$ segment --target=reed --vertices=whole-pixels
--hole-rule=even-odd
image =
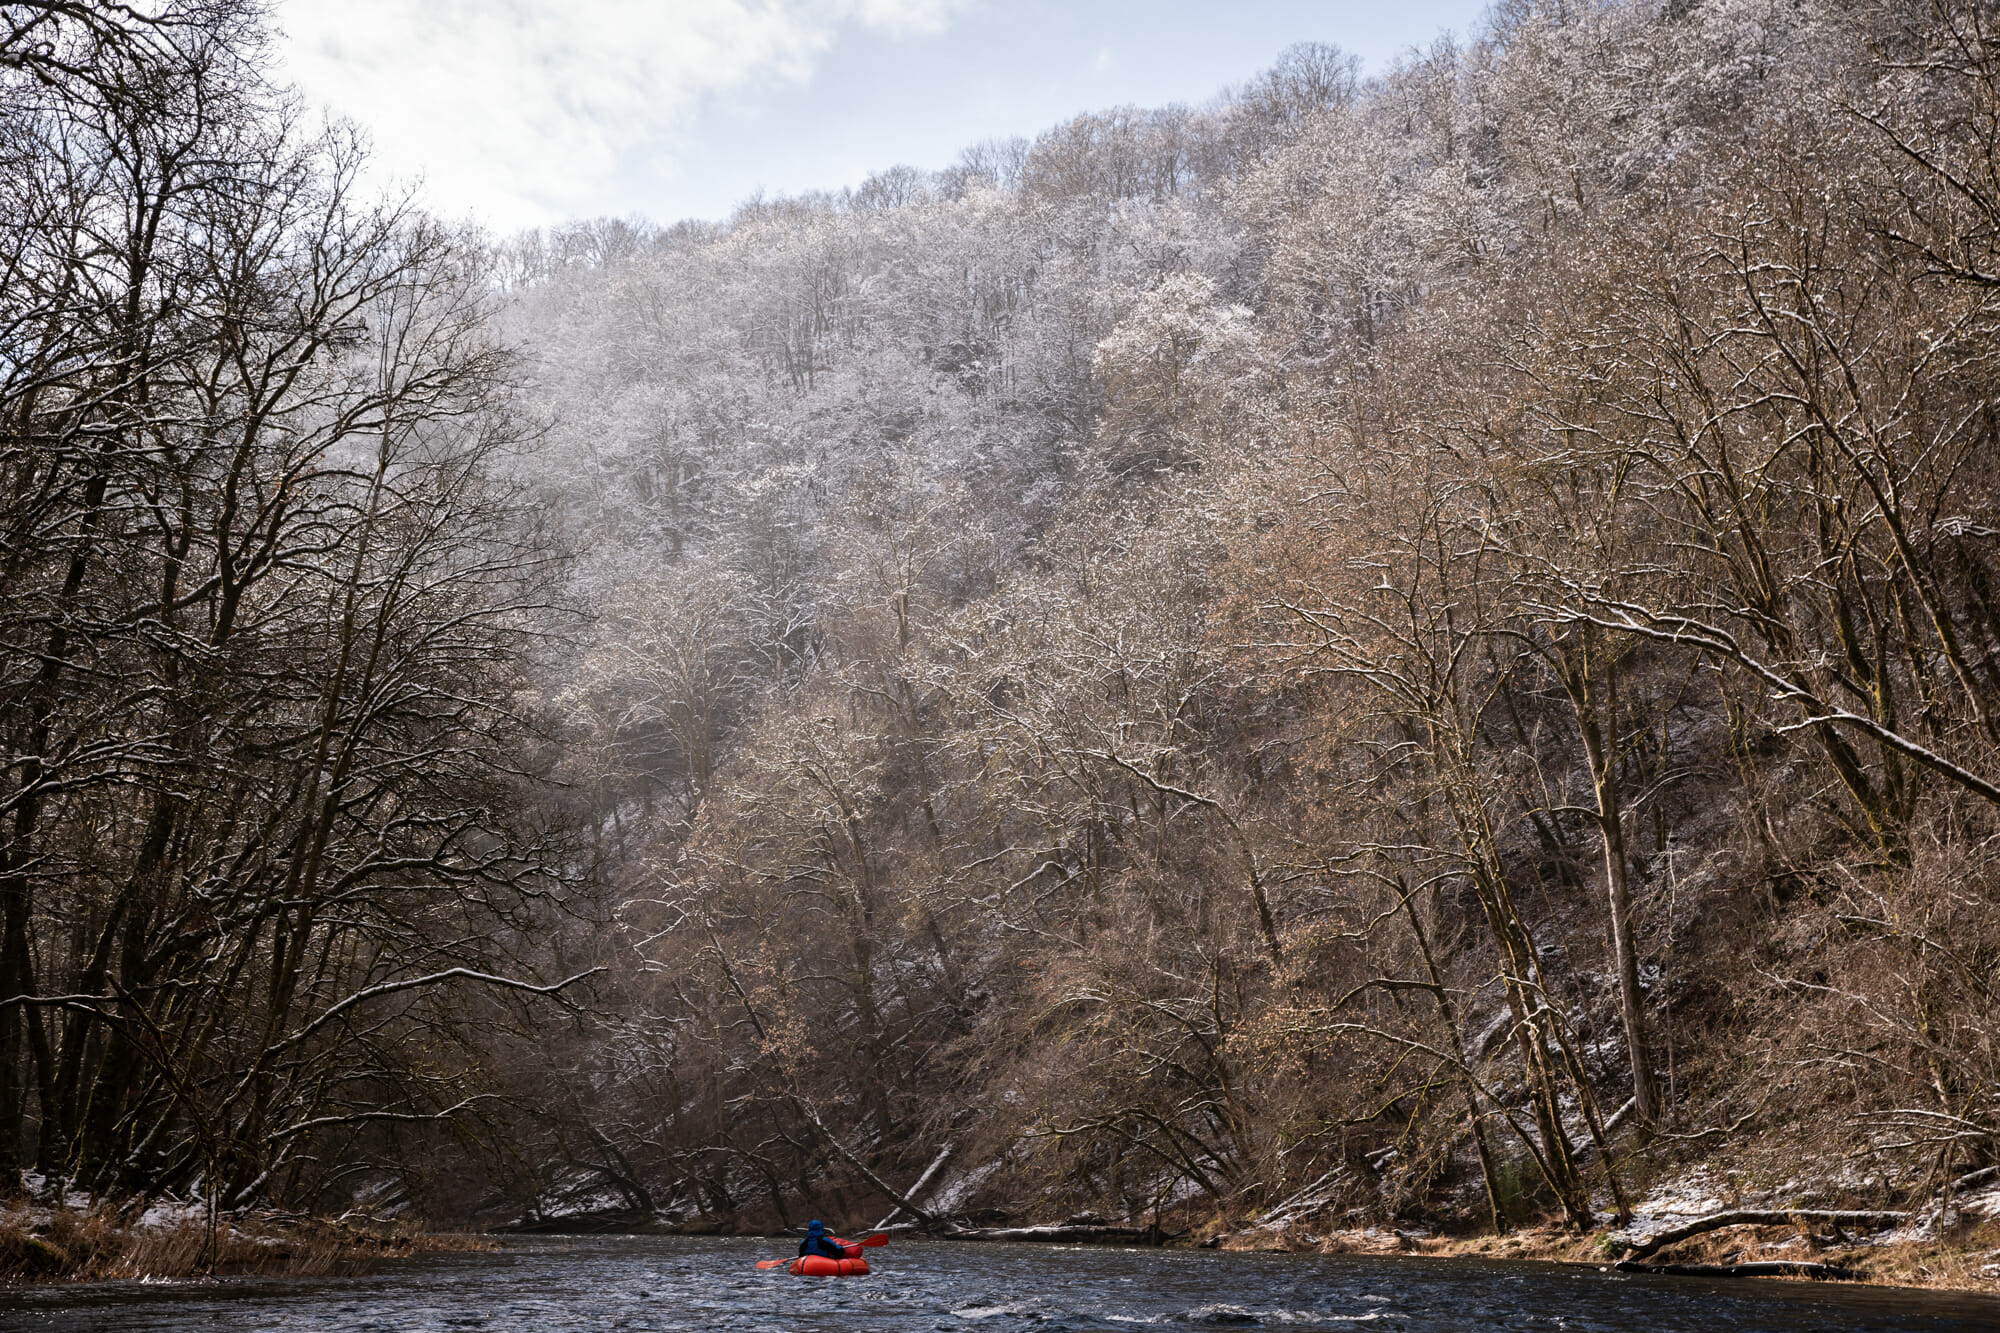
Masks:
[[[254,1274],[308,1277],[365,1273],[380,1261],[423,1253],[493,1249],[494,1242],[479,1237],[376,1226],[362,1227],[336,1219],[257,1213],[208,1221],[198,1215],[163,1224],[145,1224],[130,1204],[85,1207],[23,1208],[0,1212],[0,1282],[74,1281]]]

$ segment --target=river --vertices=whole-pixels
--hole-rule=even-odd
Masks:
[[[389,1264],[366,1277],[338,1279],[253,1278],[171,1283],[109,1283],[0,1291],[0,1329],[26,1332],[310,1330],[314,1333],[566,1333],[602,1330],[824,1331],[828,1333],[1058,1333],[1069,1330],[1255,1328],[1475,1333],[1522,1330],[1820,1333],[2000,1330],[2000,1298],[1791,1282],[1629,1276],[1548,1264],[1344,1256],[1335,1257],[902,1241],[869,1253],[876,1272],[868,1278],[817,1280],[755,1270],[753,1261],[789,1251],[785,1242],[654,1237],[511,1238],[499,1253],[432,1256]]]

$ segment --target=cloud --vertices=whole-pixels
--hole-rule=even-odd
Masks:
[[[674,173],[674,156],[707,99],[774,81],[803,82],[844,30],[903,37],[939,33],[970,0],[280,0],[282,73],[308,96],[372,130],[379,166],[396,177],[425,177],[433,204],[448,212],[468,210],[501,229],[601,210],[604,189],[622,175]]]

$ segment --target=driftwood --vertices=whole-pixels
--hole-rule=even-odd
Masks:
[[[1861,1276],[1856,1271],[1835,1265],[1798,1261],[1762,1261],[1721,1265],[1695,1264],[1650,1264],[1626,1260],[1613,1265],[1617,1271],[1637,1273],[1708,1277],[1747,1277],[1792,1276],[1828,1280],[1853,1280]]]
[[[672,1226],[662,1223],[652,1212],[642,1209],[608,1209],[573,1213],[544,1218],[526,1219],[489,1228],[494,1232],[502,1234],[571,1234],[578,1235],[623,1233],[640,1234],[671,1232],[678,1234],[729,1234],[729,1229],[718,1223],[707,1226]]]
[[[1911,1215],[1906,1212],[1799,1210],[1732,1210],[1707,1216],[1662,1231],[1634,1245],[1628,1253],[1629,1260],[1641,1260],[1665,1247],[1713,1230],[1740,1225],[1822,1224],[1878,1228],[1907,1222]]]
[[[898,1191],[874,1171],[826,1126],[813,1108],[802,1098],[793,1095],[789,1099],[819,1132],[836,1154],[897,1205],[897,1211],[907,1212],[927,1227],[936,1228],[947,1226],[945,1222],[917,1205],[908,1195]]]
[[[952,1154],[956,1145],[952,1143],[946,1143],[915,1183],[907,1191],[905,1197],[912,1199],[921,1197],[924,1188]],[[903,1204],[899,1202],[873,1229],[879,1231],[888,1227],[903,1211]]]
[[[1157,1246],[1179,1234],[1166,1232],[1155,1225],[1136,1227],[1105,1225],[1064,1224],[1002,1228],[957,1228],[940,1233],[940,1239],[967,1241],[1008,1241],[1052,1243]]]

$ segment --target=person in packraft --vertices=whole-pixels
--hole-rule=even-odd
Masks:
[[[822,1222],[816,1219],[809,1222],[807,1233],[800,1244],[798,1252],[800,1256],[818,1255],[834,1259],[843,1259],[848,1257],[845,1250],[827,1233]]]

